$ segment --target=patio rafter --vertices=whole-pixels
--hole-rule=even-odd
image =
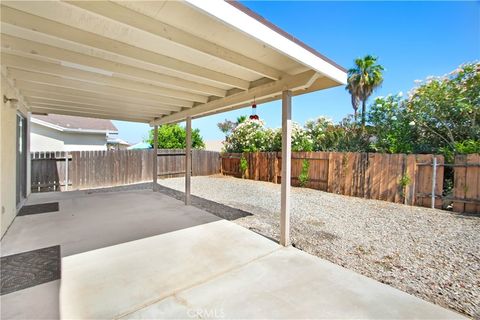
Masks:
[[[111,120],[111,112],[93,111],[83,111],[73,110],[69,107],[61,107],[47,106],[49,107],[42,106],[30,105],[30,111],[34,114],[46,114],[53,113],[63,115],[67,115],[83,117],[90,117]],[[130,114],[126,114],[118,113],[116,117],[117,120],[127,121],[134,122],[142,122],[144,123],[148,121],[148,117],[138,116],[131,116]]]
[[[9,74],[14,78],[22,81],[36,83],[51,85],[68,88],[81,90],[89,92],[95,92],[99,91],[114,95],[122,96],[123,95],[127,95],[132,97],[141,98],[145,97],[151,100],[156,100],[171,105],[183,107],[193,107],[193,102],[188,100],[166,97],[159,94],[154,94],[123,88],[115,87],[108,85],[99,85],[94,83],[65,78],[42,73],[20,70],[21,69],[8,68]]]
[[[191,92],[214,96],[222,97],[226,95],[226,90],[200,83],[170,76],[147,69],[141,68],[111,60],[60,48],[2,33],[1,39],[2,47],[2,52],[9,52],[13,54],[19,54],[34,59],[53,61],[58,63],[67,62],[85,66],[91,68],[96,68],[105,70],[119,76],[140,80],[169,88],[179,89]],[[8,27],[1,30],[9,33]]]
[[[49,106],[70,107],[74,110],[90,110],[93,112],[96,110],[123,112],[117,105],[113,104],[93,104],[91,103],[87,104],[74,101],[63,101],[41,98],[29,97],[27,94],[25,97],[26,101],[32,105],[41,106]],[[136,106],[138,111],[138,115],[153,116],[153,117],[159,114],[163,114],[167,115],[172,112],[167,111],[159,110],[155,108],[150,108],[140,107]]]
[[[66,1],[71,4],[132,26],[173,42],[181,46],[191,48],[203,54],[226,61],[262,76],[275,80],[277,80],[282,76],[282,72],[276,69],[224,47],[217,44],[195,36],[175,27],[162,22],[151,17],[146,14],[155,12],[152,7],[160,5],[153,3],[137,3],[129,9],[125,3],[121,1],[96,3],[85,1]],[[145,15],[134,10],[136,6],[143,6]]]
[[[173,98],[189,100],[196,102],[202,102],[204,103],[208,101],[208,97],[203,95],[181,91],[179,90],[161,87],[151,84],[116,77],[113,75],[107,75],[86,71],[80,70],[76,68],[58,64],[39,61],[6,53],[1,53],[2,60],[11,68],[42,74],[51,75],[61,77],[67,77],[71,79],[76,80],[100,84],[119,88],[163,96],[169,98]]]
[[[50,100],[72,102],[76,102],[94,105],[114,105],[118,108],[132,108],[143,109],[141,108],[163,111],[179,111],[183,108],[180,107],[163,104],[153,101],[129,99],[116,98],[113,96],[98,96],[94,97],[90,96],[85,96],[82,91],[61,91],[64,88],[46,86],[42,85],[38,86],[33,85],[32,87],[22,87],[21,93],[26,97]],[[61,92],[57,92],[58,89]]]
[[[132,44],[136,40],[141,40],[144,44],[150,42],[145,39],[146,34],[135,36],[131,35],[134,29],[122,30],[124,32],[114,32],[120,25],[109,25],[110,21],[101,20],[88,22],[98,17],[94,16],[85,17],[82,12],[75,11],[73,7],[60,2],[44,2],[40,3],[32,2],[2,2],[2,21],[24,28],[32,29],[50,36],[74,42],[98,49],[116,53],[131,58],[136,59],[168,69],[180,76],[184,74],[190,74],[197,77],[243,89],[248,89],[249,81],[206,68],[198,65],[183,61],[161,54],[140,47],[138,43]],[[98,25],[103,25],[104,35],[99,34]]]

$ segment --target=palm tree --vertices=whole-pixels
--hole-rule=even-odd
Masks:
[[[236,120],[237,125],[242,123],[246,121],[247,120],[247,116],[243,115],[242,116],[238,116]]]
[[[366,116],[366,102],[375,89],[381,85],[383,81],[383,75],[382,73],[384,69],[382,65],[377,64],[377,58],[367,54],[364,58],[359,58],[355,59],[355,67],[348,70],[348,76],[346,89],[352,96],[352,106],[355,112],[355,120],[357,116],[358,105],[361,100],[362,106],[361,116],[362,130],[365,128]]]
[[[348,80],[346,89],[348,90],[351,95],[351,100],[352,106],[354,110],[354,114],[355,124],[357,121],[359,100],[358,96],[359,96],[358,88],[360,87],[356,85],[356,83],[349,81]]]

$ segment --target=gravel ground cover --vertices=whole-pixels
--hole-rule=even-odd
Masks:
[[[456,214],[434,209],[406,206],[387,202],[343,196],[305,188],[292,188],[291,211],[292,242],[298,248],[352,270],[444,307],[450,308],[474,318],[480,318],[480,217]],[[279,239],[280,186],[272,183],[247,180],[221,176],[192,177],[192,194],[216,202],[251,213],[233,221],[243,226],[271,238]],[[172,178],[158,181],[164,186],[183,191],[184,178]]]

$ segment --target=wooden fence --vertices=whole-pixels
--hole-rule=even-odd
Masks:
[[[457,155],[455,159],[454,170],[454,181],[453,206],[453,210],[457,212],[463,212],[480,214],[480,154],[470,154],[468,155]]]
[[[420,206],[431,207],[432,199],[436,208],[443,208],[452,203],[455,212],[480,213],[480,154],[456,156],[454,164],[444,164],[444,156],[365,153],[313,152],[293,152],[292,157],[292,185],[299,186],[303,160],[307,160],[309,164],[308,172],[309,180],[306,186],[312,188],[339,194]],[[68,180],[68,190],[83,189],[127,184],[152,180],[153,150],[115,150],[111,151],[53,152],[33,152],[31,159],[31,192],[56,191],[67,190],[65,181]],[[221,155],[217,152],[198,150],[192,150],[192,175],[208,175],[220,173],[241,177],[240,160],[242,156],[247,160],[248,168],[245,174],[247,179],[281,183],[281,153],[274,152],[238,154],[226,153]],[[183,176],[185,168],[185,150],[158,150],[158,173],[160,178]],[[444,185],[444,167],[453,166],[454,176],[454,187],[452,196],[442,196]]]
[[[59,191],[83,189],[121,185],[140,182],[152,181],[153,163],[153,150],[112,150],[108,151],[49,152],[32,152],[31,157],[31,192]],[[159,177],[168,177],[183,176],[185,171],[185,150],[158,150],[158,171]],[[192,175],[208,175],[220,173],[220,158],[218,152],[199,150],[192,150]],[[66,182],[68,179],[68,188]]]
[[[309,180],[307,187],[339,194],[420,206],[431,207],[433,200],[435,208],[442,208],[453,202],[453,210],[457,212],[469,212],[478,213],[480,209],[480,155],[457,156],[454,166],[455,178],[454,197],[446,197],[442,195],[444,184],[444,156],[366,153],[308,152],[293,152],[292,157],[292,185],[296,186],[300,185],[299,178],[302,168],[302,164],[305,159],[309,162],[308,176]],[[222,154],[222,170],[223,174],[241,177],[240,162],[241,156],[245,157],[249,167],[245,173],[246,178],[277,183],[281,183],[281,153],[271,152],[265,153],[248,153],[244,154],[228,153]]]

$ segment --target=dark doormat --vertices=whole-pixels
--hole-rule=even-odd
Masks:
[[[195,196],[191,195],[191,202],[192,206],[199,208],[215,215],[223,219],[229,220],[229,221],[238,219],[244,217],[253,215],[252,213],[248,212],[235,208],[230,207],[216,202]],[[158,184],[158,191],[164,194],[174,198],[181,201],[184,201],[184,192],[178,191]]]
[[[37,214],[50,212],[54,212],[59,211],[59,203],[57,202],[50,202],[52,203],[47,203],[31,205],[26,205],[21,208],[18,214],[20,216],[33,214]]]
[[[7,294],[13,292],[41,284],[60,279],[61,273],[61,268],[60,245],[35,250],[7,256],[1,258],[0,262],[1,266],[1,295]]]

